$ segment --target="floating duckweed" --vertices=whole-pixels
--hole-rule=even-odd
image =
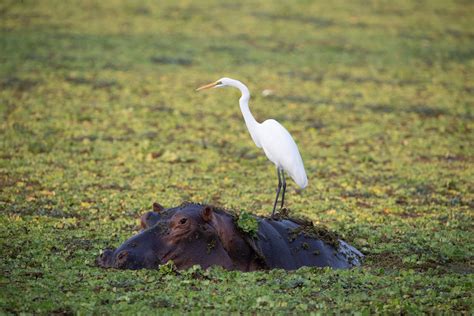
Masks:
[[[242,210],[238,216],[238,217],[236,222],[238,227],[244,232],[248,234],[252,237],[256,237],[257,236],[258,226],[258,222],[255,216],[247,212],[243,211]]]
[[[329,230],[326,227],[318,225],[318,226],[311,224],[305,224],[307,225],[302,225],[296,228],[289,231],[289,236],[290,240],[294,240],[302,234],[307,237],[321,240],[337,249],[338,249],[339,245],[339,237],[336,233]]]

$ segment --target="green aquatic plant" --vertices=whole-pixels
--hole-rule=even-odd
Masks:
[[[236,221],[237,225],[237,227],[250,236],[255,238],[257,236],[258,228],[258,222],[256,217],[252,214],[245,211],[240,211],[240,212]]]

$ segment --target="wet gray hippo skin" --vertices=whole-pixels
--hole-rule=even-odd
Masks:
[[[363,257],[359,251],[345,242],[334,237],[328,238],[319,232],[308,222],[286,218],[274,219],[256,217],[258,224],[257,236],[252,237],[240,230],[235,223],[233,215],[222,210],[206,205],[187,203],[178,207],[166,209],[155,202],[152,212],[145,213],[141,218],[142,231],[126,241],[119,248],[105,250],[97,260],[99,266],[109,268],[130,269],[153,268],[172,260],[178,269],[185,269],[197,264],[204,268],[216,265],[231,270],[251,271],[278,268],[293,270],[305,266],[341,268],[349,268],[360,265]]]

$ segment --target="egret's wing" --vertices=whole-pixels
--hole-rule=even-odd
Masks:
[[[259,132],[259,138],[264,151],[268,158],[280,168],[286,171],[299,186],[303,188],[307,186],[307,178],[302,159],[296,144],[289,132],[277,121],[270,119],[262,123]]]

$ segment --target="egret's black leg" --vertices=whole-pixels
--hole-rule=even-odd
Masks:
[[[278,200],[278,199],[282,185],[280,174],[280,170],[281,169],[277,168],[278,180],[278,186],[276,196],[272,213],[272,215],[271,217],[273,218],[275,211]]]
[[[284,172],[285,171],[281,170],[282,181],[282,185],[283,189],[281,203],[281,209],[283,208],[284,204],[285,195],[286,189],[286,181],[285,177]]]

